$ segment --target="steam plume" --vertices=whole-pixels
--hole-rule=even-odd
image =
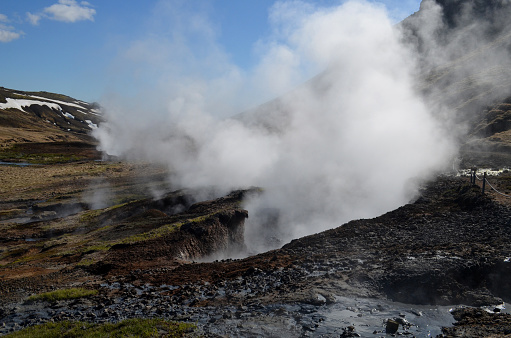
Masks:
[[[415,89],[414,74],[417,58],[400,42],[404,39],[393,26],[384,7],[363,1],[350,1],[336,7],[322,8],[300,2],[278,2],[270,11],[272,34],[256,44],[262,60],[254,69],[244,71],[229,63],[227,55],[217,43],[205,16],[193,17],[192,22],[201,22],[191,30],[182,26],[173,34],[180,39],[150,39],[134,42],[128,50],[130,56],[138,55],[133,69],[146,67],[143,55],[155,40],[162,44],[150,60],[160,68],[162,76],[154,79],[159,85],[138,97],[138,106],[127,107],[112,99],[104,103],[110,122],[101,126],[95,133],[105,151],[131,159],[141,159],[168,165],[172,172],[172,184],[189,187],[216,186],[222,191],[249,186],[261,186],[265,191],[245,204],[250,216],[246,236],[253,251],[267,248],[266,236],[277,236],[283,241],[338,226],[350,219],[375,216],[408,202],[415,192],[415,182],[448,165],[456,149]],[[232,118],[226,116],[268,98],[279,96],[272,104],[253,109],[249,114]],[[199,34],[209,53],[193,54],[194,46],[187,38]],[[194,72],[188,75],[182,69],[203,69],[208,67],[204,77]],[[254,123],[263,116],[265,124]],[[194,59],[182,58],[191,53]],[[151,68],[149,73],[153,76],[157,73]]]

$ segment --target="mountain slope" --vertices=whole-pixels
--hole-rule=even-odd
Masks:
[[[494,0],[485,1],[469,0],[431,0],[422,2],[420,10],[401,23],[409,44],[418,52],[422,84],[421,89],[429,105],[439,112],[438,116],[454,128],[458,128],[461,145],[461,154],[465,166],[492,166],[499,167],[508,166],[511,162],[511,119],[509,113],[509,105],[511,93],[511,25],[508,19],[511,14],[511,5],[508,1]],[[432,27],[429,22],[437,22]]]
[[[101,113],[97,104],[91,104],[63,95],[45,92],[26,92],[0,87],[0,146],[5,147],[15,143],[32,142],[93,142],[93,138],[89,134],[102,120]]]

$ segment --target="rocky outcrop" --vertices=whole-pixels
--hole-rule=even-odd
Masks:
[[[508,337],[511,332],[511,315],[500,313],[500,310],[493,312],[495,313],[488,312],[482,309],[472,308],[460,308],[462,309],[457,309],[452,312],[453,316],[456,321],[453,327],[443,328],[443,334],[438,338],[463,337],[471,338],[482,337]]]

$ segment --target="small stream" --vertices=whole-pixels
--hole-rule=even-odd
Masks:
[[[338,337],[351,326],[360,337],[389,337],[393,335],[386,333],[386,321],[393,318],[406,325],[399,325],[398,334],[410,337],[435,337],[441,333],[442,327],[451,326],[454,320],[450,312],[454,307],[450,306],[418,306],[374,299],[338,297],[335,304],[320,306],[316,306],[301,304],[285,304],[268,306],[246,314],[235,312],[236,316],[227,319],[221,318],[211,323],[204,318],[197,317],[205,332],[220,335],[251,337],[249,336],[261,336],[286,337],[293,332],[292,336],[313,337]]]
[[[0,165],[16,166],[25,167],[29,166],[36,165],[40,166],[42,164],[37,164],[22,162],[6,162],[0,161]]]

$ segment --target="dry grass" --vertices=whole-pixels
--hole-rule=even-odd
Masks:
[[[35,200],[47,200],[58,197],[62,198],[66,195],[75,195],[79,197],[88,189],[104,185],[111,187],[110,181],[124,181],[124,184],[137,183],[137,174],[143,172],[147,174],[164,172],[163,169],[149,167],[142,164],[87,162],[42,166],[34,165],[25,167],[0,165],[0,201]]]

